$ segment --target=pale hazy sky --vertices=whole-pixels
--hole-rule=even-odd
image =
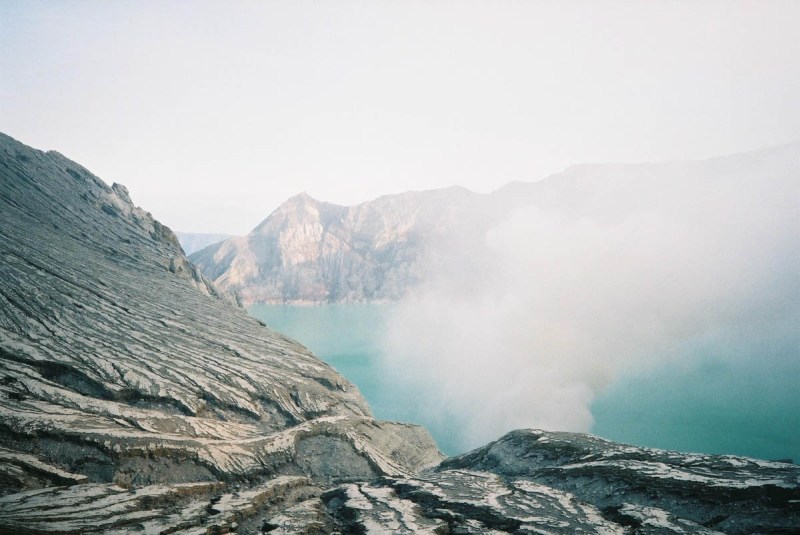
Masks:
[[[246,233],[287,197],[303,190],[322,200],[351,204],[389,193],[457,184],[487,192],[511,180],[536,180],[573,163],[701,158],[800,140],[800,1],[668,1],[583,2],[447,1],[125,2],[121,1],[45,2],[4,0],[0,5],[0,130],[36,148],[58,150],[108,181],[127,185],[135,202],[177,231]]]

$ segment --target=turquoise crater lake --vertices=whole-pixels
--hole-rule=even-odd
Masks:
[[[609,439],[638,445],[692,452],[732,454],[768,459],[800,459],[800,365],[794,357],[778,365],[732,360],[710,353],[704,357],[678,367],[656,369],[617,378],[592,404],[595,424],[591,432]],[[369,402],[377,418],[421,424],[430,430],[443,452],[449,455],[462,453],[463,448],[454,439],[453,422],[436,415],[421,398],[424,394],[409,388],[408,378],[392,377],[380,353],[391,305],[371,304],[340,304],[304,306],[258,304],[250,307],[249,312],[273,328],[298,340],[355,384]]]

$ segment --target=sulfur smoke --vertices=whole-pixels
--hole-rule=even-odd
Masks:
[[[756,360],[768,366],[800,356],[800,146],[792,145],[735,157],[676,164],[578,166],[539,183],[514,185],[487,197],[484,208],[462,216],[480,231],[454,232],[431,246],[430,275],[396,308],[389,320],[385,352],[386,364],[406,380],[430,413],[430,421],[446,424],[461,450],[484,443],[511,429],[529,427],[589,432],[592,425],[591,402],[622,373],[684,363],[697,357],[696,348],[711,341],[726,358]]]

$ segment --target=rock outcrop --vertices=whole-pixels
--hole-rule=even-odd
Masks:
[[[262,482],[233,486],[214,481],[124,487],[89,483],[43,488],[0,497],[0,532],[85,533],[221,533],[228,530],[246,533],[429,533],[503,533],[708,534],[795,533],[800,521],[800,466],[729,456],[694,455],[620,445],[587,435],[520,430],[467,454],[447,460],[434,469],[403,477],[373,477],[326,487],[304,476],[278,476]]]
[[[356,388],[296,342],[266,328],[223,295],[184,256],[173,233],[133,204],[124,186],[108,186],[79,165],[54,152],[42,153],[0,134],[0,533],[568,533],[794,533],[800,524],[800,470],[797,466],[735,457],[681,454],[620,445],[585,435],[520,430],[465,455],[444,460],[426,431],[415,425],[375,421]]]
[[[800,523],[800,466],[729,456],[685,454],[617,444],[584,434],[522,430],[513,432],[488,445],[461,456],[445,460],[434,471],[427,471],[412,478],[384,478],[378,482],[345,484],[320,496],[329,513],[353,532],[388,533],[568,533],[642,534],[683,533],[708,534],[795,533]]]

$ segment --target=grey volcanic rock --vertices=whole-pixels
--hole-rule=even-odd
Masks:
[[[616,444],[589,435],[520,429],[468,454],[443,461],[436,469],[408,478],[384,478],[378,482],[345,484],[320,495],[330,514],[352,532],[385,533],[629,533],[646,534],[669,533],[795,533],[800,523],[800,467],[790,464],[759,461],[740,457],[685,454]]]
[[[4,390],[22,397],[17,403],[29,404],[41,398],[76,407],[75,395],[98,401],[92,414],[126,418],[129,410],[143,412],[129,419],[144,419],[148,408],[185,417],[224,416],[226,421],[273,430],[321,416],[342,415],[369,416],[369,409],[355,388],[300,345],[269,330],[221,298],[213,285],[186,260],[173,233],[132,204],[122,188],[110,188],[84,169],[56,153],[39,153],[4,137],[2,167],[2,262],[0,343],[5,371]],[[176,431],[163,423],[140,423],[136,427],[156,431]],[[107,425],[127,427],[132,425],[112,421]],[[58,425],[69,419],[60,414]]]
[[[233,238],[206,248],[192,255],[191,260],[223,289],[238,295],[244,303],[263,302],[346,302],[394,300],[402,296],[408,286],[414,284],[425,271],[424,252],[428,243],[444,234],[463,211],[468,211],[477,195],[463,188],[455,187],[449,189],[389,195],[351,208],[318,201],[303,193],[288,200],[246,236]]]
[[[800,470],[797,466],[742,458],[684,454],[619,445],[586,435],[519,430],[471,453],[444,461],[425,429],[412,425],[375,421],[355,387],[297,343],[264,327],[223,295],[185,258],[174,234],[131,203],[129,194],[120,184],[109,187],[86,170],[55,152],[41,153],[0,134],[0,490],[0,533],[501,533],[794,533],[800,525]],[[310,208],[308,229],[313,244],[319,214],[329,209]],[[423,209],[409,219],[438,218]]]
[[[73,533],[129,533],[133,532],[156,533],[223,533],[238,525],[239,521],[247,518],[266,503],[270,502],[279,508],[286,499],[295,500],[320,493],[307,478],[283,476],[245,490],[225,493],[225,486],[219,483],[203,482],[174,485],[152,485],[130,490],[112,485],[90,484],[54,489],[42,489],[0,498],[0,508],[4,515],[2,522],[3,528],[16,533],[42,532]]]
[[[622,445],[584,434],[518,430],[470,453],[443,461],[437,468],[410,477],[386,477],[375,481],[344,484],[327,491],[297,511],[288,510],[270,521],[277,526],[281,520],[299,532],[302,527],[319,525],[322,504],[333,521],[353,533],[577,533],[634,534],[796,533],[800,522],[800,466],[729,456],[687,454]]]
[[[183,250],[187,256],[208,246],[225,240],[233,237],[230,234],[206,233],[175,232],[176,236],[178,239]]]
[[[351,484],[323,494],[322,498],[338,517],[354,531],[361,527],[377,532],[414,533],[421,531],[445,533],[539,533],[623,533],[621,527],[608,520],[593,506],[577,501],[574,496],[535,483],[519,481],[509,483],[492,473],[452,470],[432,474],[423,474],[413,479],[386,479],[381,485]]]
[[[792,464],[763,461],[733,456],[688,454],[622,445],[584,434],[520,430],[508,434],[497,441],[464,455],[446,460],[436,469],[441,473],[466,469],[493,473],[514,485],[521,481],[544,485],[596,506],[606,517],[622,525],[640,529],[660,527],[666,529],[668,523],[683,529],[703,527],[726,533],[792,533],[800,526],[800,467]]]
[[[0,136],[0,408],[0,495],[42,487],[87,482],[136,488],[202,481],[234,483],[262,481],[281,474],[307,476],[324,483],[388,475],[407,475],[442,458],[428,433],[419,427],[373,421],[368,406],[354,386],[296,342],[270,330],[225,297],[187,261],[174,234],[132,203],[126,189],[118,184],[110,188],[84,168],[57,153],[36,151],[4,135]],[[14,518],[11,498],[0,507],[0,519]],[[67,503],[81,493],[52,491]],[[8,530],[22,529],[0,522]],[[116,492],[111,486],[99,493]]]

